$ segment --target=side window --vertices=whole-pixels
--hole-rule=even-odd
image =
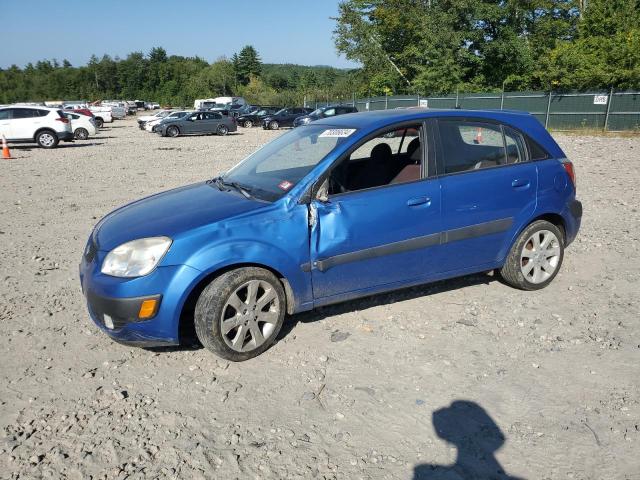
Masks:
[[[549,158],[549,154],[541,147],[534,141],[527,137],[527,143],[530,156],[531,160],[543,160]]]
[[[49,113],[49,111],[45,110],[35,110],[35,115],[33,116],[43,117],[48,115]]]
[[[34,110],[30,109],[22,108],[18,108],[20,109],[13,109],[13,113],[12,118],[14,119],[18,119],[33,118],[34,114]]]
[[[5,110],[0,110],[0,120],[5,120],[9,119],[9,109],[3,109]]]
[[[331,108],[324,111],[324,116],[326,116],[327,117],[336,115],[336,110],[335,108]]]
[[[503,128],[504,132],[505,143],[507,159],[507,164],[518,163],[526,161],[526,157],[523,138],[519,133],[508,127],[504,126]]]
[[[501,126],[489,123],[453,120],[439,120],[439,126],[442,149],[441,157],[445,174],[488,168],[506,164],[507,159],[504,139]]]
[[[422,131],[421,123],[416,125],[391,130],[365,142],[356,148],[350,155],[335,166],[329,177],[328,194],[337,194],[390,185],[415,181],[421,179],[422,151],[421,145]]]

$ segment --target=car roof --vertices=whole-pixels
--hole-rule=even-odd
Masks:
[[[316,121],[314,125],[327,125],[339,127],[360,128],[366,129],[371,128],[383,127],[391,123],[424,119],[435,117],[465,117],[480,118],[515,124],[535,118],[530,114],[524,111],[486,110],[440,109],[417,108],[415,109],[401,109],[369,111],[346,114]]]

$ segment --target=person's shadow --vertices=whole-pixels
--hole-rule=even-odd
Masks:
[[[432,416],[433,424],[437,434],[440,438],[456,446],[458,451],[455,465],[441,465],[425,464],[417,465],[414,469],[414,480],[523,480],[506,474],[493,454],[505,443],[505,437],[499,428],[483,408],[474,402],[458,400],[454,402],[448,407],[435,411]]]

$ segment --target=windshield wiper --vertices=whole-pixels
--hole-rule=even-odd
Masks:
[[[207,183],[213,183],[222,191],[228,191],[234,189],[238,191],[248,199],[252,199],[251,190],[250,188],[233,181],[226,181],[219,175]]]

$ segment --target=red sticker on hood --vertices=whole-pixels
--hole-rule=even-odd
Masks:
[[[293,185],[293,183],[286,180],[285,180],[278,184],[278,186],[279,188],[285,191],[289,190]]]

